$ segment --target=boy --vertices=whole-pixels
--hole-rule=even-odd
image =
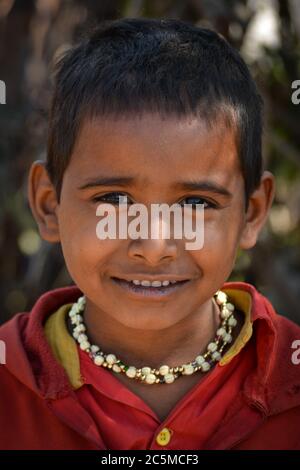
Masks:
[[[274,176],[262,168],[261,143],[261,99],[245,64],[239,55],[216,33],[174,20],[125,19],[106,24],[72,50],[59,62],[50,120],[47,162],[34,162],[29,175],[29,202],[43,240],[61,244],[66,264],[75,285],[47,292],[38,299],[31,312],[17,315],[0,329],[0,337],[6,344],[8,363],[0,368],[2,409],[0,420],[2,449],[195,449],[300,449],[300,367],[292,362],[292,343],[300,337],[300,327],[275,313],[270,302],[251,285],[243,282],[226,282],[233,268],[238,248],[249,249],[254,246],[267,217],[274,195]],[[108,203],[121,212],[125,195],[130,204],[143,204],[148,208],[156,203],[192,205],[194,213],[202,206],[204,214],[204,244],[200,250],[186,250],[183,239],[121,237],[102,239],[96,236],[96,208]]]

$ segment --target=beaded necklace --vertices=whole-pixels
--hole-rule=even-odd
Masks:
[[[227,344],[232,341],[232,329],[236,326],[237,321],[233,314],[235,309],[234,305],[228,301],[227,294],[219,290],[213,295],[219,307],[221,322],[215,336],[214,340],[207,345],[206,352],[197,356],[192,362],[173,367],[166,365],[161,366],[157,369],[146,366],[141,368],[126,365],[112,353],[106,353],[101,350],[99,346],[91,344],[86,333],[86,328],[82,315],[86,304],[86,300],[85,296],[81,296],[72,306],[69,312],[69,316],[72,324],[72,334],[82,350],[86,352],[97,366],[101,366],[111,370],[117,373],[124,373],[128,377],[142,382],[147,384],[164,383],[168,384],[172,383],[182,375],[190,375],[198,371],[205,372],[209,371],[214,363],[218,362],[221,359],[223,350]]]

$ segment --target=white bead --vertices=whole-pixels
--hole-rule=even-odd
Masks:
[[[101,366],[102,365],[104,361],[104,357],[101,355],[96,355],[94,358],[94,362],[97,366]]]
[[[80,297],[79,297],[77,301],[77,305],[81,305],[80,306],[85,304],[85,298],[86,297],[82,296]]]
[[[217,345],[216,343],[212,342],[208,345],[207,349],[212,352],[216,351],[218,346]]]
[[[171,374],[166,374],[164,377],[164,381],[167,383],[173,383],[175,379],[175,376],[174,375],[170,373]]]
[[[221,355],[218,351],[214,351],[216,352],[213,352],[211,356],[213,360],[218,361],[221,359]]]
[[[136,375],[136,368],[131,366],[131,367],[128,368],[126,372],[126,375],[131,378],[134,378]]]
[[[156,379],[156,375],[155,375],[151,373],[147,375],[145,379],[145,382],[149,384],[151,384],[155,383]]]
[[[230,317],[228,320],[228,325],[230,326],[234,326],[232,327],[236,326],[237,322],[237,321],[234,317]]]
[[[222,327],[218,329],[217,332],[217,336],[221,336],[222,337],[226,334],[226,330]]]
[[[83,350],[85,350],[89,348],[90,347],[90,343],[87,341],[82,341],[80,344],[80,348]]]
[[[229,302],[227,303],[226,304],[226,308],[232,312],[235,310],[235,306],[231,303]]]
[[[226,343],[230,343],[232,340],[232,336],[228,333],[223,337],[223,341]]]
[[[238,323],[237,322],[236,318],[232,317],[231,316],[228,320],[228,325],[230,326],[234,326]]]
[[[141,370],[141,372],[143,375],[147,375],[151,373],[151,368],[147,366],[145,368],[144,366]]]
[[[75,317],[77,323],[79,323],[79,324],[83,322],[83,317],[81,315],[77,314]]]
[[[106,357],[106,362],[109,364],[114,364],[117,360],[116,356],[113,354],[108,354]]]
[[[96,345],[92,345],[91,347],[91,351],[94,353],[96,353],[101,349]]]
[[[227,297],[226,293],[225,293],[221,291],[219,291],[217,297],[217,299],[216,300],[219,305],[223,304],[225,301],[226,303]]]
[[[118,364],[114,364],[112,368],[113,371],[119,373],[121,372],[121,369],[119,365]]]
[[[78,340],[79,334],[78,332],[74,332],[73,330],[73,337],[77,340]]]
[[[196,357],[195,361],[196,361],[198,365],[201,365],[204,361],[205,363],[205,358],[201,355],[200,355]]]
[[[227,310],[227,309],[225,306],[223,309],[222,307],[221,316],[224,319],[229,317],[232,313],[231,311]]]
[[[80,343],[84,341],[87,341],[88,339],[86,334],[80,333],[82,334],[79,334],[78,338],[78,342]]]
[[[159,369],[159,373],[164,376],[169,373],[169,366],[165,365],[161,366]]]
[[[190,364],[184,364],[183,366],[183,370],[182,374],[186,375],[190,375],[194,373],[194,367]]]
[[[210,369],[210,365],[209,363],[205,361],[201,366],[202,371],[204,371],[204,372],[209,370]]]
[[[73,331],[77,333],[80,333],[86,331],[86,327],[82,324],[78,325],[74,328],[74,330]]]

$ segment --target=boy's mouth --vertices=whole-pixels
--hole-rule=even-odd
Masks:
[[[154,280],[150,281],[149,279],[136,279],[128,280],[116,277],[112,277],[112,279],[117,285],[136,296],[150,297],[152,298],[166,296],[179,290],[191,280],[189,279],[177,279],[177,280],[165,278],[166,279]]]

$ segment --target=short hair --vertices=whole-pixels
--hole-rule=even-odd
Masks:
[[[46,168],[50,178],[56,189],[59,201],[64,172],[68,165],[79,129],[84,119],[105,116],[135,115],[157,111],[162,116],[174,116],[181,117],[193,115],[205,120],[209,125],[216,124],[221,115],[235,128],[238,154],[245,187],[246,209],[251,194],[259,185],[262,172],[262,152],[261,147],[263,102],[247,66],[238,52],[218,33],[180,20],[170,19],[126,18],[118,20],[103,22],[78,44],[67,51],[57,62],[55,68],[55,84],[50,113]]]

